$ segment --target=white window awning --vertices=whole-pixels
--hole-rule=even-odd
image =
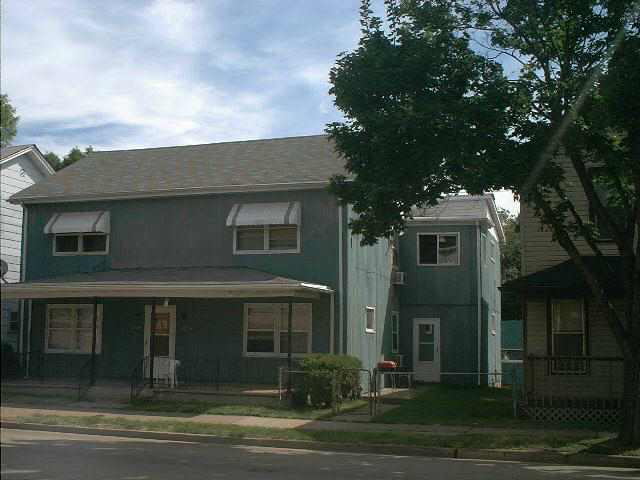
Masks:
[[[246,226],[269,225],[299,225],[301,220],[301,211],[300,202],[278,202],[276,203],[265,203],[235,204],[232,208],[227,218],[226,226]]]
[[[110,213],[107,211],[95,211],[91,212],[70,212],[54,214],[47,223],[44,229],[45,234],[89,233],[110,233]]]

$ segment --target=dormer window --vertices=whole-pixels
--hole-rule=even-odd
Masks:
[[[300,221],[301,215],[299,202],[282,202],[278,203],[235,204],[228,215],[226,225],[234,228],[233,245],[233,254],[300,253]]]
[[[53,215],[44,228],[44,234],[53,234],[53,254],[58,256],[63,255],[103,255],[108,253],[108,249],[110,229],[110,217],[109,212],[100,211],[96,212],[69,212]]]

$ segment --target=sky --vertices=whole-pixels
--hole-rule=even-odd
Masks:
[[[98,150],[150,147],[317,134],[322,133],[327,123],[342,119],[329,94],[328,72],[340,52],[352,50],[359,40],[359,0],[108,0],[2,0],[0,75],[2,93],[7,93],[20,118],[15,144],[36,143],[43,152],[52,151],[62,157],[74,146],[92,146]],[[508,191],[496,195],[499,205],[517,212],[517,205]]]

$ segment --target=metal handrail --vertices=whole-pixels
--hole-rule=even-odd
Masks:
[[[77,376],[78,392],[78,399],[81,400],[86,398],[86,394],[91,386],[92,382],[91,376],[88,373],[90,372],[92,364],[92,360],[90,357],[81,367],[78,372]]]
[[[135,366],[132,370],[130,378],[130,399],[131,401],[137,398],[140,394],[144,388],[145,380],[145,372],[149,358],[148,356],[144,356],[138,360]]]

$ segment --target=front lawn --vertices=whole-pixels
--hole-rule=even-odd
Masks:
[[[500,389],[485,387],[466,387],[451,385],[438,384],[420,387],[415,398],[403,401],[397,408],[393,408],[377,416],[373,421],[383,423],[395,423],[429,425],[461,425],[479,427],[511,427],[544,428],[545,424],[513,417],[512,391],[507,388]],[[602,425],[567,423],[554,423],[553,428],[575,428],[604,429]],[[607,427],[614,430],[616,427]]]
[[[291,408],[285,403],[281,406],[243,405],[237,404],[219,404],[203,401],[164,401],[149,399],[139,399],[131,402],[125,409],[131,411],[163,414],[200,415],[204,414],[217,415],[232,415],[280,418],[311,419],[311,420],[326,419],[332,417],[333,413],[331,409]],[[366,405],[366,400],[356,400],[343,403],[341,413],[360,408]]]

